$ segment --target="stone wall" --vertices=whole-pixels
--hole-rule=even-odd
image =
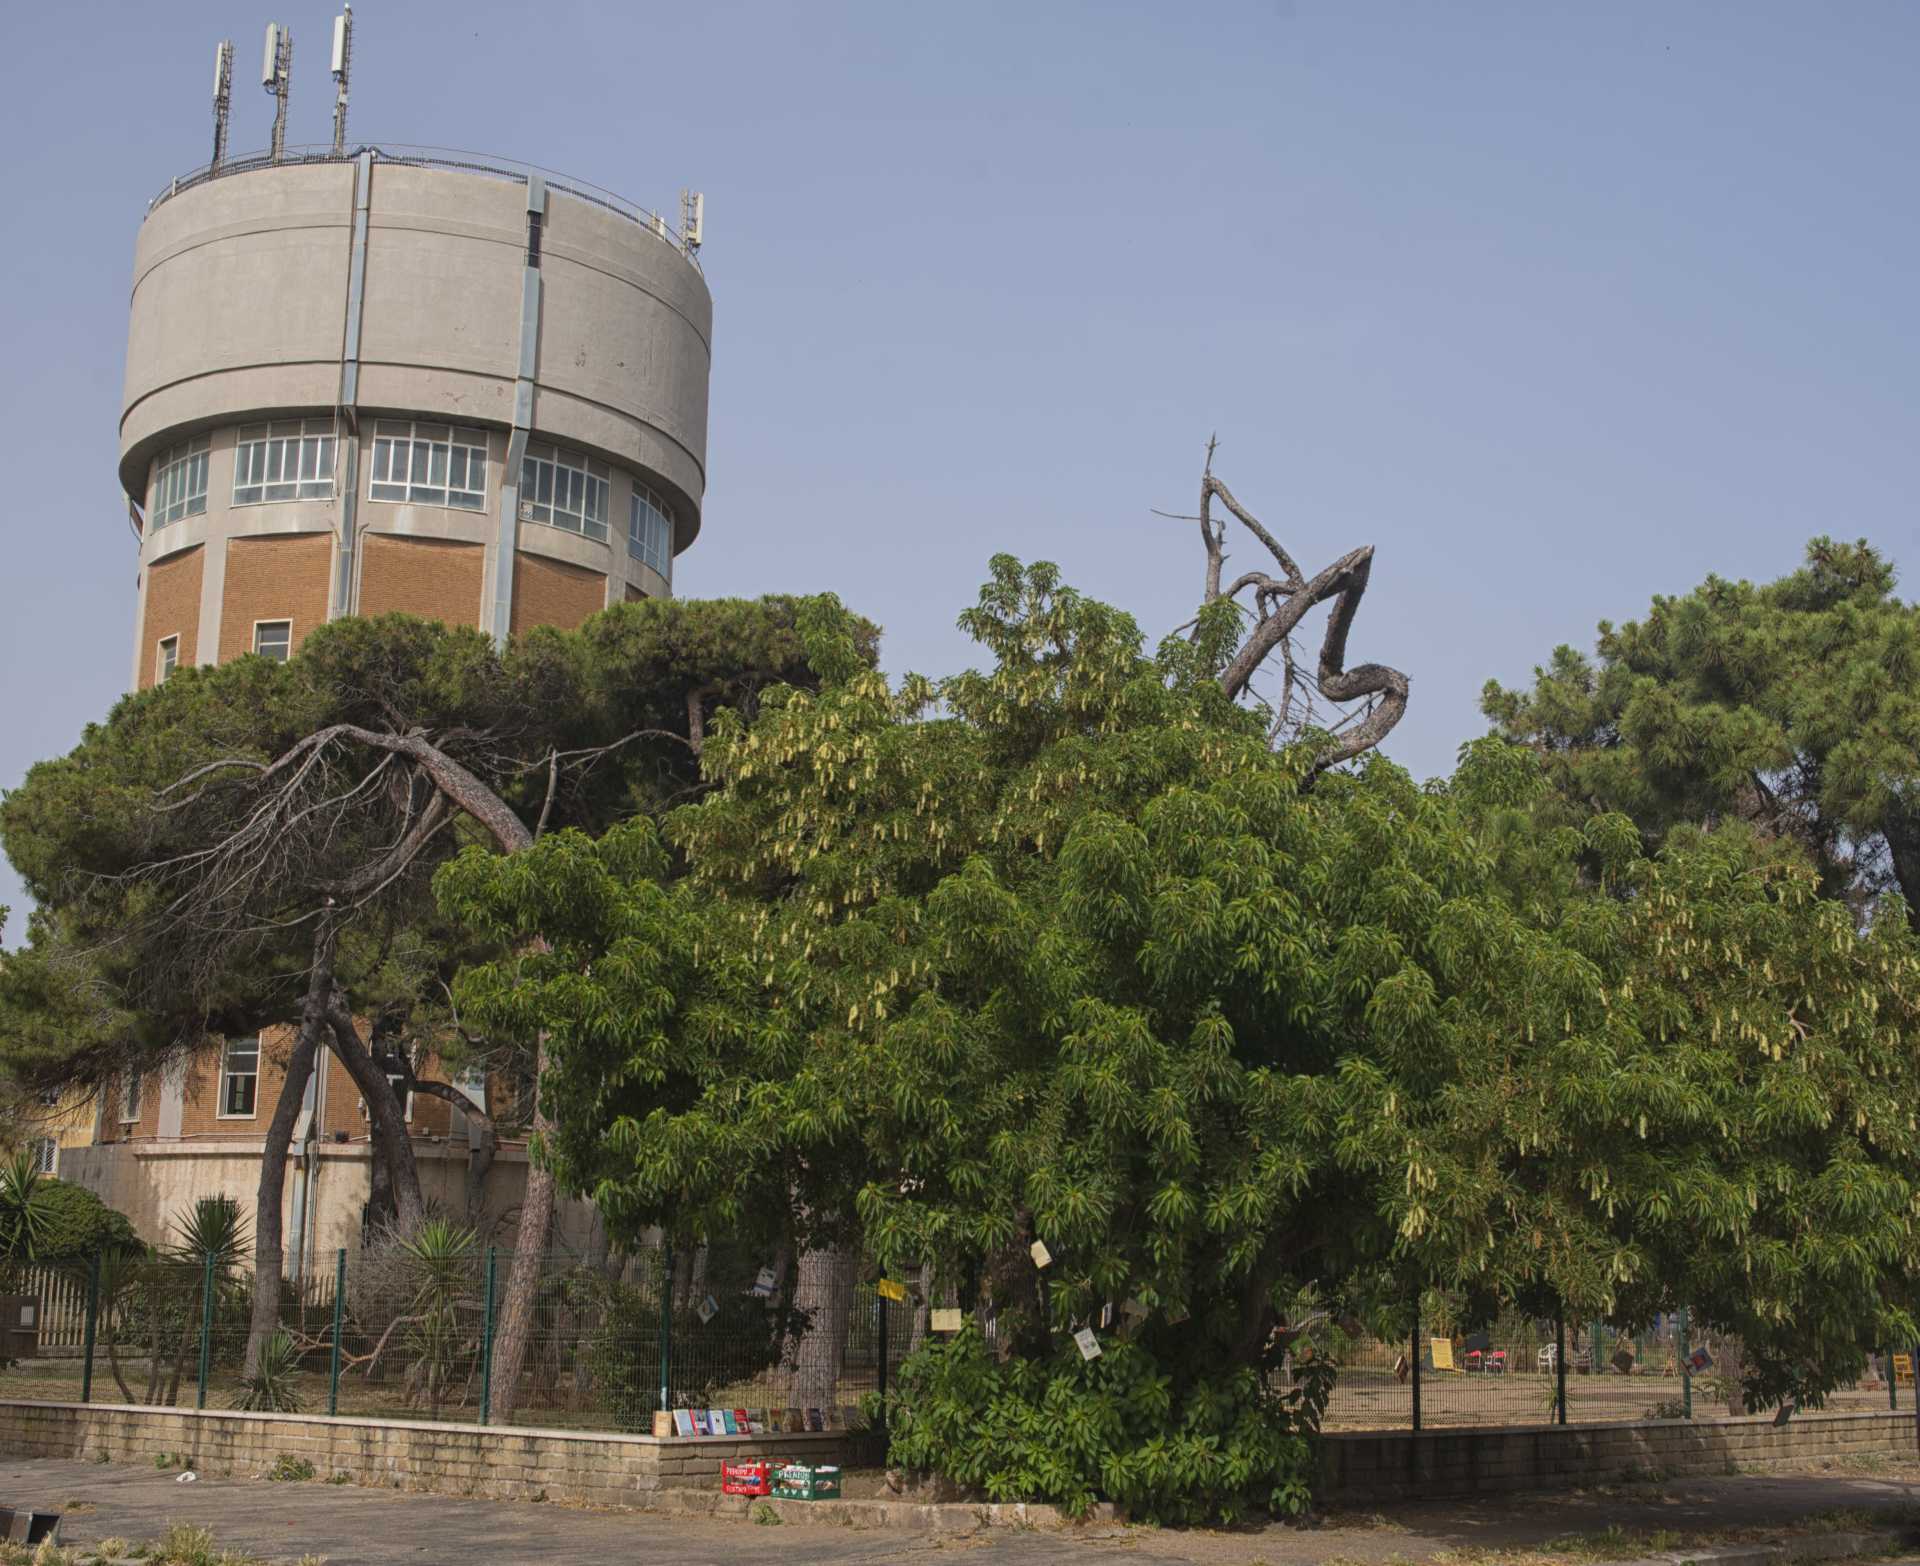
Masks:
[[[12,1456],[110,1460],[151,1466],[161,1454],[174,1454],[199,1473],[215,1476],[261,1474],[283,1455],[307,1459],[322,1477],[345,1471],[354,1482],[449,1495],[613,1505],[643,1505],[660,1488],[718,1489],[720,1464],[761,1458],[847,1465],[872,1458],[867,1437],[838,1433],[772,1436],[748,1439],[674,1439],[516,1427],[133,1407],[0,1401],[0,1451]]]
[[[1802,1466],[1821,1459],[1872,1454],[1913,1454],[1916,1421],[1912,1413],[1800,1414],[1781,1427],[1769,1416],[1735,1420],[1660,1421],[1624,1424],[1479,1428],[1332,1434],[1323,1445],[1323,1493],[1343,1504],[1593,1485],[1637,1477],[1721,1474]]]

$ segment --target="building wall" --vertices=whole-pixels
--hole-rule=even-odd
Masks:
[[[198,661],[200,609],[203,586],[204,547],[197,545],[154,563],[141,574],[141,612],[138,618],[135,683],[139,690],[154,684],[158,673],[158,643],[166,637],[179,636],[178,665],[190,665]]]
[[[478,625],[482,608],[485,549],[482,544],[450,539],[417,538],[369,532],[364,539],[359,613],[370,617],[390,613],[405,613],[459,625]]]
[[[266,620],[291,620],[291,649],[296,652],[304,638],[327,620],[334,539],[328,533],[229,539],[220,617],[218,660],[224,662],[253,650],[255,622]]]
[[[517,635],[539,624],[571,629],[606,606],[607,579],[605,575],[565,562],[547,559],[523,550],[517,554],[511,630]]]

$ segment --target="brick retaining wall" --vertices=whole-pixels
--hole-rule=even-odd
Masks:
[[[1764,1471],[1830,1458],[1915,1453],[1915,1416],[1911,1413],[1799,1414],[1780,1427],[1768,1416],[1734,1420],[1641,1422],[1627,1424],[1478,1428],[1330,1434],[1323,1448],[1324,1494],[1343,1504],[1593,1485],[1652,1474],[1672,1476]]]
[[[799,1434],[743,1439],[689,1439],[499,1426],[107,1405],[0,1401],[0,1452],[28,1457],[93,1458],[104,1452],[110,1461],[152,1464],[160,1454],[175,1454],[204,1475],[263,1473],[283,1454],[308,1460],[322,1477],[345,1471],[355,1482],[442,1494],[600,1504],[645,1504],[656,1490],[674,1487],[718,1488],[720,1462],[767,1458],[843,1464],[871,1460],[871,1438],[844,1433]]]
[[[842,1433],[694,1439],[499,1426],[0,1400],[0,1451],[16,1456],[107,1459],[145,1464],[166,1453],[207,1475],[262,1473],[283,1455],[307,1459],[322,1477],[344,1471],[356,1482],[443,1494],[604,1504],[645,1504],[662,1488],[717,1489],[719,1463],[762,1458],[857,1465],[880,1458],[872,1437]],[[1769,1416],[1740,1420],[1482,1428],[1332,1434],[1323,1445],[1324,1497],[1338,1505],[1598,1485],[1631,1477],[1761,1471],[1846,1456],[1909,1455],[1916,1449],[1913,1413],[1804,1414],[1777,1428]]]

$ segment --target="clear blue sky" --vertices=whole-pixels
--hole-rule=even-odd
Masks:
[[[1488,676],[1518,679],[1552,647],[1715,571],[1764,579],[1790,568],[1810,534],[1867,535],[1911,566],[1919,476],[1920,220],[1914,178],[1920,7],[1912,4],[1171,4],[447,5],[369,0],[357,14],[353,138],[441,144],[529,159],[669,210],[682,184],[705,190],[716,325],[706,530],[677,570],[686,596],[832,589],[885,626],[888,669],[950,672],[971,656],[952,624],[996,550],[1058,561],[1074,584],[1129,608],[1154,635],[1191,614],[1201,571],[1193,533],[1149,509],[1191,510],[1206,436],[1219,432],[1221,474],[1311,568],[1364,541],[1380,551],[1350,651],[1409,671],[1413,706],[1388,749],[1421,775],[1448,769]],[[129,670],[136,559],[113,469],[131,248],[148,197],[206,157],[211,46],[237,40],[235,151],[265,145],[270,102],[256,84],[263,6],[201,3],[15,7],[7,25],[3,400],[8,443],[0,787],[107,710]],[[291,141],[327,139],[327,0],[299,0]]]

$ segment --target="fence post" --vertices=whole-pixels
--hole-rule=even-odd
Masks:
[[[1411,1350],[1412,1429],[1416,1432],[1421,1431],[1422,1423],[1421,1390],[1421,1330],[1419,1300],[1417,1293],[1414,1305]]]
[[[663,1267],[660,1291],[659,1348],[659,1410],[666,1413],[670,1408],[671,1316],[674,1273],[674,1262],[672,1246],[669,1240],[663,1242]]]
[[[1913,1356],[1916,1418],[1916,1449],[1920,1451],[1920,1341],[1913,1346]]]
[[[346,1276],[346,1251],[343,1246],[337,1251],[333,1311],[328,1412],[330,1417],[337,1416],[342,1352],[342,1341],[344,1317],[344,1296]]]
[[[210,1251],[205,1254],[203,1272],[202,1317],[200,1325],[199,1360],[196,1400],[196,1409],[205,1410],[210,1372],[211,1331],[214,1300],[215,1272],[215,1254]]]
[[[1693,1415],[1692,1386],[1688,1340],[1689,1326],[1687,1307],[1681,1306],[1677,1312],[1675,1326],[1676,1355],[1682,1381],[1682,1395],[1683,1417],[1690,1420]]]
[[[489,1245],[486,1255],[481,1375],[482,1383],[479,1423],[484,1426],[490,1422],[491,1402],[491,1377],[495,1315],[496,1246]]]
[[[95,1350],[101,1261],[97,1252],[90,1262],[84,1331],[82,1403],[90,1403]]]
[[[1567,1422],[1566,1389],[1566,1341],[1564,1317],[1562,1312],[1556,1316],[1556,1346],[1555,1363],[1556,1385],[1556,1412],[1557,1422],[1564,1426]]]
[[[877,1391],[881,1406],[880,1420],[883,1428],[885,1421],[885,1401],[887,1393],[888,1369],[888,1300],[876,1290]]]

